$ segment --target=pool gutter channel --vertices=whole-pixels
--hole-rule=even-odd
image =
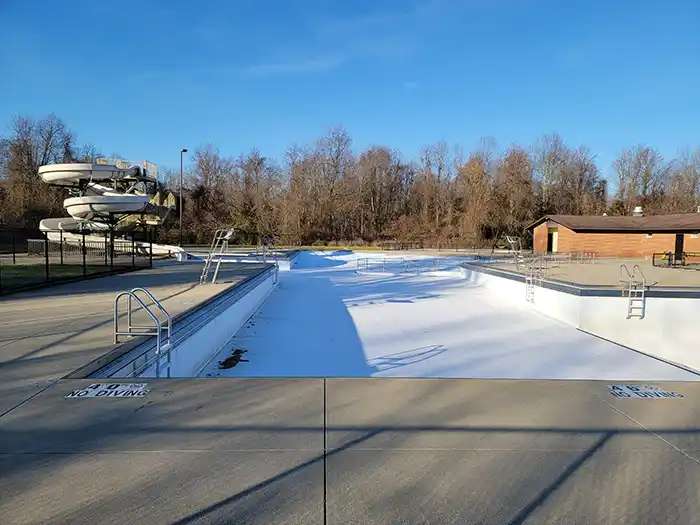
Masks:
[[[278,271],[276,265],[270,263],[269,267],[254,275],[249,276],[237,283],[232,287],[222,291],[196,306],[178,315],[173,318],[173,345],[170,351],[173,352],[190,337],[205,327],[227,309],[232,306],[272,274]],[[129,377],[135,361],[143,359],[146,363],[155,359],[156,342],[154,337],[146,337],[138,336],[125,342],[111,351],[78,369],[65,377],[65,379],[103,378],[118,377]],[[120,374],[127,368],[127,375]]]

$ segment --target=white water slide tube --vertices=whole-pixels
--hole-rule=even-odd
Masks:
[[[72,197],[64,200],[64,207],[71,216],[77,219],[90,220],[98,216],[112,214],[126,214],[137,213],[143,210],[149,202],[149,195],[144,195],[118,192],[100,184],[101,181],[127,179],[136,177],[139,173],[139,168],[135,166],[124,169],[119,169],[114,166],[83,163],[79,164],[53,164],[39,167],[39,176],[44,182],[61,186],[74,186],[81,180],[89,182],[84,196]]]
[[[74,185],[77,180],[82,180],[101,181],[134,177],[139,173],[139,166],[134,166],[124,169],[109,165],[85,163],[69,163],[67,164],[52,164],[41,166],[38,171],[40,177],[44,182],[55,185],[70,186]]]
[[[61,186],[74,186],[80,181],[89,181],[84,195],[65,199],[63,205],[72,218],[41,220],[40,229],[46,232],[48,239],[53,242],[65,242],[72,245],[81,245],[84,236],[80,232],[82,221],[89,221],[90,229],[107,230],[106,224],[92,220],[107,215],[128,215],[142,212],[148,204],[150,199],[148,195],[118,192],[99,183],[114,180],[143,180],[144,176],[136,165],[123,169],[108,165],[85,163],[57,164],[41,166],[38,174],[44,182]],[[182,257],[185,253],[182,247],[152,244],[153,255],[168,255]],[[86,235],[84,239],[94,245],[105,244],[104,235]],[[132,242],[128,240],[115,242],[115,251],[124,251],[131,250]],[[147,253],[151,248],[151,244],[144,242],[134,242],[135,246]],[[152,176],[145,178],[155,180]]]

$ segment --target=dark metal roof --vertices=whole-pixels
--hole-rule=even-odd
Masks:
[[[684,213],[686,214],[654,215],[638,217],[634,216],[588,216],[566,215],[546,215],[529,225],[527,229],[532,229],[546,221],[551,221],[577,232],[598,233],[627,233],[631,232],[642,233],[691,233],[700,232],[700,213]]]

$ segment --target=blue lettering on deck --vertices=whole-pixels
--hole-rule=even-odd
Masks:
[[[685,397],[681,393],[665,391],[661,387],[650,385],[608,385],[609,393],[613,396],[618,398],[637,399],[676,399]]]

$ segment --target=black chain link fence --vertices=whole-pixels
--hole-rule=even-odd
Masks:
[[[130,238],[114,238],[109,232],[89,233],[72,233],[60,231],[43,231],[36,229],[0,229],[0,295],[17,291],[37,288],[61,282],[74,281],[100,275],[107,275],[151,267],[153,256],[152,252],[153,234],[152,230],[136,230],[130,233]]]

